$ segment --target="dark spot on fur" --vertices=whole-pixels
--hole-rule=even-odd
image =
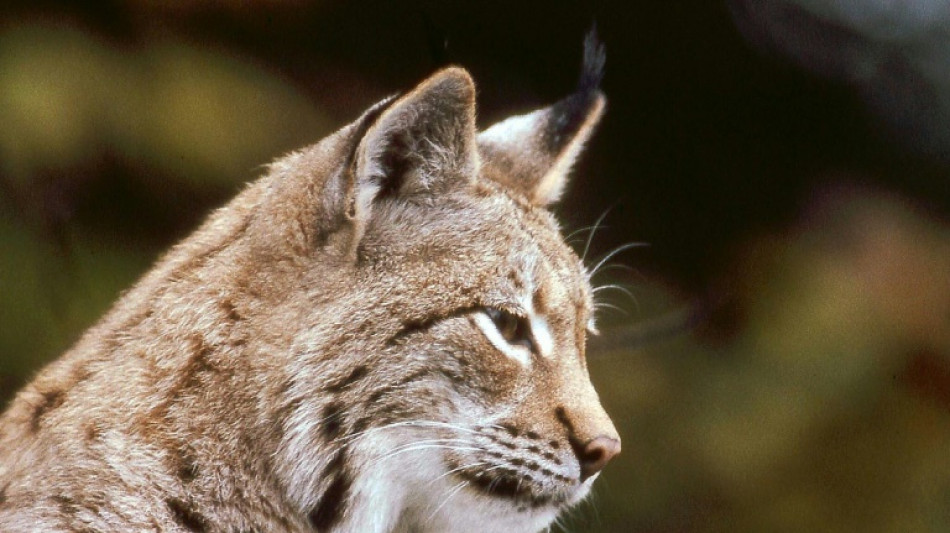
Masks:
[[[74,386],[87,380],[92,376],[92,371],[84,366],[80,366],[74,370],[73,380]]]
[[[340,464],[334,468],[337,470],[332,481],[323,494],[315,508],[309,513],[308,518],[311,525],[316,531],[321,532],[329,531],[340,520],[344,513],[351,481],[345,469],[342,450],[327,467],[328,472],[335,462]]]
[[[353,434],[362,433],[369,425],[370,421],[370,417],[360,417],[353,425],[352,430]]]
[[[353,369],[347,376],[333,384],[326,386],[325,391],[333,393],[338,393],[348,388],[368,374],[368,367],[364,365],[360,365]]]
[[[567,416],[566,411],[563,406],[559,406],[555,408],[555,415],[558,421],[568,429],[568,431],[573,433],[573,425]]]
[[[97,440],[100,434],[100,430],[98,426],[95,422],[91,422],[85,425],[85,441],[90,442]]]
[[[324,436],[329,440],[335,439],[341,432],[343,420],[343,406],[338,403],[330,403],[324,408],[322,413],[323,425],[322,431]]]
[[[553,462],[557,465],[561,465],[562,463],[563,462],[552,453],[550,452],[543,452],[543,457]],[[552,441],[553,444],[556,441]]]
[[[212,350],[203,335],[195,335],[192,337],[193,351],[194,356],[191,363],[193,366],[195,371],[209,370],[211,367],[206,357],[211,354]]]
[[[51,411],[59,407],[64,403],[65,397],[65,392],[61,390],[55,390],[42,393],[42,399],[35,409],[31,421],[31,428],[34,432],[38,430],[42,418]]]
[[[526,450],[531,453],[538,454],[542,453],[541,452],[540,448],[536,447],[538,446],[531,446],[527,447]]]
[[[395,346],[404,343],[406,338],[407,338],[414,334],[423,332],[433,325],[434,320],[428,321],[410,321],[404,322],[400,330],[398,331],[386,341],[386,346]]]
[[[225,313],[227,317],[230,321],[235,322],[243,320],[243,318],[240,314],[236,309],[233,303],[229,300],[225,300],[221,302],[221,306]]]
[[[62,495],[51,495],[51,500],[57,504],[63,514],[71,515],[76,513],[79,509],[74,499],[68,496]]]
[[[539,440],[541,438],[539,434],[533,431],[526,431],[525,436],[529,439],[535,440]]]
[[[560,448],[560,444],[558,441],[554,440],[550,440],[549,443],[550,446],[555,449],[559,449]]]
[[[497,472],[507,476],[517,476],[518,472],[512,468],[500,466],[496,469]]]
[[[369,406],[377,402],[385,395],[389,394],[393,389],[393,387],[384,387],[377,390],[368,397],[367,401],[367,405]]]
[[[182,450],[179,455],[179,465],[177,470],[177,474],[180,480],[184,483],[189,483],[195,480],[198,475],[199,469],[193,456],[188,451]]]
[[[399,382],[399,386],[405,385],[418,380],[423,377],[429,374],[429,371],[425,369],[420,369],[402,378]]]
[[[343,472],[345,465],[345,452],[341,448],[327,464],[323,473],[323,478],[327,478],[338,475]]]
[[[457,385],[462,385],[467,381],[463,375],[453,369],[445,368],[440,368],[438,372],[444,376],[452,382]]]
[[[186,530],[197,533],[202,533],[207,531],[208,527],[208,522],[203,516],[190,508],[182,501],[174,498],[170,498],[165,501],[175,521]]]
[[[508,423],[504,423],[499,425],[504,429],[513,437],[516,437],[520,434],[518,429],[515,425]]]
[[[9,483],[0,488],[0,506],[2,506],[6,503],[7,499],[7,497],[6,493],[9,486]]]

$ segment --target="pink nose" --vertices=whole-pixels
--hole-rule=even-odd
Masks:
[[[605,436],[600,436],[591,440],[582,446],[578,446],[575,451],[579,461],[581,473],[581,481],[585,480],[601,471],[611,459],[620,453],[621,449],[621,444],[619,440]]]

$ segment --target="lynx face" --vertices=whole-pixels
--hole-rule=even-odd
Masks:
[[[589,41],[580,88],[575,94],[548,108],[475,131],[474,84],[465,70],[442,70],[404,96],[379,103],[358,120],[314,146],[289,155],[174,250],[74,348],[23,391],[0,421],[0,530],[119,530],[135,529],[380,532],[393,531],[527,531],[544,529],[565,509],[585,496],[602,467],[620,450],[619,438],[589,382],[584,355],[586,334],[592,327],[592,293],[583,264],[564,243],[555,220],[544,208],[562,193],[567,171],[604,109],[598,86],[603,53]]]
[[[550,216],[515,200],[493,184],[485,184],[475,196],[454,198],[422,207],[411,216],[395,205],[366,229],[365,249],[357,252],[364,262],[351,298],[385,335],[341,343],[338,348],[360,365],[336,372],[346,384],[335,399],[323,398],[298,416],[314,420],[333,418],[341,438],[352,439],[349,452],[365,477],[353,474],[351,491],[388,496],[405,490],[417,522],[409,529],[441,531],[535,530],[545,526],[559,510],[584,496],[603,464],[620,449],[618,439],[589,382],[584,361],[584,341],[591,318],[591,294],[579,259],[564,245]],[[288,465],[292,456],[328,445],[318,433],[317,438],[287,443]],[[343,320],[366,324],[354,312]],[[326,388],[325,380],[319,379],[307,388]],[[375,370],[370,374],[359,369],[367,364]]]

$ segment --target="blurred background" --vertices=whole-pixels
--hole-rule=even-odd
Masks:
[[[461,63],[478,81],[481,125],[553,102],[573,90],[584,35],[594,20],[607,47],[607,113],[558,212],[578,251],[586,247],[590,226],[604,214],[587,255],[593,262],[632,240],[651,244],[617,254],[595,281],[627,289],[603,291],[602,336],[590,342],[591,375],[622,434],[624,451],[597,482],[594,498],[562,522],[561,531],[652,532],[759,531],[950,531],[950,4],[942,0],[795,0],[442,2],[112,0],[96,2],[4,2],[0,8],[0,405],[42,366],[70,346],[157,257],[282,153],[323,138],[384,96],[409,88],[442,64]]]

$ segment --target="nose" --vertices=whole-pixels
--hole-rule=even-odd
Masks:
[[[578,443],[573,445],[575,453],[578,459],[580,467],[580,478],[582,482],[601,471],[611,459],[620,453],[621,449],[621,444],[619,440],[608,436],[599,436],[582,445]]]

